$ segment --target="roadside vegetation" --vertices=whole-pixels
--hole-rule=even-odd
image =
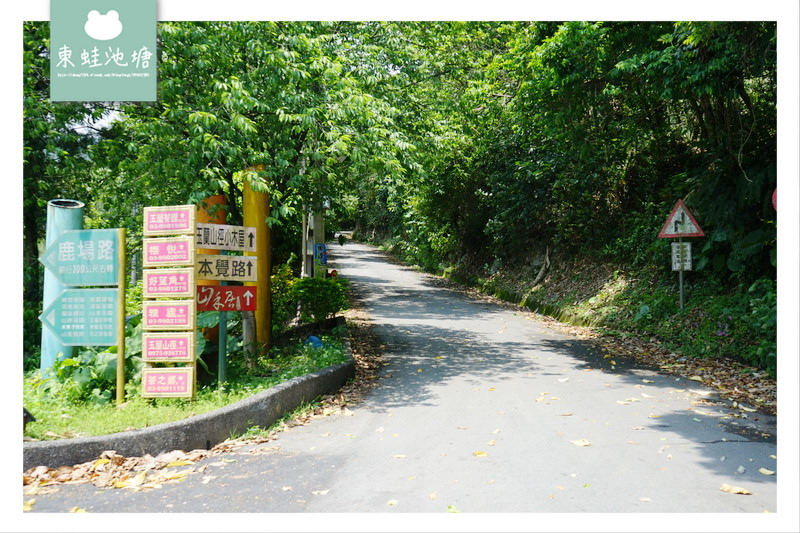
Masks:
[[[347,361],[350,355],[345,348],[348,332],[345,327],[331,326],[328,319],[347,307],[345,278],[327,279],[293,278],[289,265],[282,265],[272,278],[284,295],[274,306],[282,319],[276,321],[274,331],[280,341],[267,351],[253,356],[242,345],[241,325],[237,319],[229,321],[228,352],[228,382],[219,385],[216,380],[216,369],[209,364],[217,359],[218,345],[206,339],[200,330],[197,334],[198,388],[195,399],[163,398],[141,398],[141,342],[140,313],[129,319],[126,343],[126,402],[118,407],[114,402],[117,358],[114,350],[82,349],[74,357],[58,360],[51,374],[44,376],[36,369],[26,373],[23,384],[23,403],[37,420],[26,425],[24,437],[41,440],[91,436],[142,428],[181,419],[217,409],[243,399],[293,378],[301,376]],[[199,315],[198,322],[204,329],[217,326],[220,313],[206,312]],[[140,290],[129,291],[128,306],[130,311],[141,313]],[[296,313],[300,301],[305,311],[298,316],[296,323],[291,319]],[[307,289],[309,285],[325,288],[311,296]]]

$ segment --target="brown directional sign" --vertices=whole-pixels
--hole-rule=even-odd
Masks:
[[[196,279],[203,280],[248,281],[257,281],[257,256],[240,256],[196,254],[195,271]]]

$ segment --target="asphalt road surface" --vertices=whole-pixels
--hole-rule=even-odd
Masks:
[[[37,496],[33,513],[62,512],[77,506],[89,512],[199,513],[203,512],[304,513],[731,513],[746,521],[746,513],[777,512],[777,476],[760,473],[760,468],[777,472],[775,418],[759,414],[759,422],[733,417],[734,410],[725,403],[708,403],[710,391],[694,381],[617,361],[615,366],[576,339],[549,327],[534,314],[446,289],[436,278],[387,262],[375,248],[352,242],[331,245],[337,269],[365,294],[365,307],[387,347],[380,385],[347,414],[320,418],[280,434],[276,441],[207,459],[207,470],[156,490],[136,492],[125,489],[100,490],[91,485],[68,485],[51,494]],[[723,485],[746,488],[752,495],[734,494],[720,490]],[[642,531],[648,529],[648,518],[642,518]]]

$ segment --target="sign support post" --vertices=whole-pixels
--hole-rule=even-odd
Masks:
[[[684,308],[685,295],[684,290],[684,250],[682,241],[682,237],[678,238],[679,248],[679,306],[681,310]]]
[[[218,385],[220,386],[227,381],[227,311],[220,311],[219,320],[218,351]],[[219,282],[220,286],[224,286],[228,283],[224,280]],[[220,255],[226,255],[227,251],[221,250]]]
[[[125,334],[126,282],[126,255],[125,257],[126,231],[125,227],[117,230],[118,236],[118,288],[119,292],[117,314],[117,318],[118,322],[117,327],[117,384],[116,397],[117,405],[124,403],[125,388],[125,351],[126,347]]]

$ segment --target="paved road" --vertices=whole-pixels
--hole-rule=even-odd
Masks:
[[[76,505],[92,512],[260,512],[444,513],[449,510],[464,513],[596,513],[757,513],[777,511],[776,477],[759,474],[759,467],[777,471],[774,417],[760,416],[757,430],[744,425],[753,422],[729,417],[731,411],[722,404],[703,404],[709,393],[695,382],[628,365],[618,358],[616,367],[577,340],[550,328],[535,315],[445,289],[435,278],[387,262],[374,248],[355,243],[331,245],[339,271],[363,290],[367,310],[388,347],[381,382],[350,414],[325,417],[282,433],[276,441],[208,460],[205,472],[153,491],[104,490],[85,485],[65,486],[54,494],[37,496],[35,512],[63,512]],[[735,495],[719,490],[723,484],[747,488],[753,495]]]

